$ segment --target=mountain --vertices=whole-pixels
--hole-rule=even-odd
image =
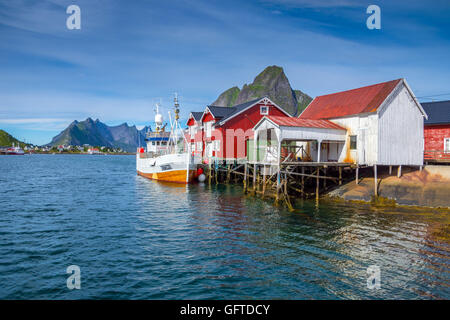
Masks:
[[[258,75],[250,85],[244,84],[242,90],[235,86],[223,92],[212,105],[221,106],[231,106],[243,103],[265,96],[267,96],[291,115],[299,115],[313,99],[311,97],[299,90],[293,90],[290,85],[289,81],[284,72],[283,68],[276,66],[269,66]]]
[[[88,144],[92,146],[101,146],[119,148],[133,153],[139,145],[143,146],[145,143],[145,134],[148,129],[148,127],[139,130],[134,126],[130,126],[126,123],[116,126],[109,126],[103,123],[99,119],[95,120],[88,118],[85,120],[80,122],[75,120],[64,130],[52,139],[52,141],[48,144],[52,146],[63,145],[80,145]]]
[[[23,143],[25,142],[20,141],[9,134],[5,131],[0,129],[0,146],[4,146],[4,147],[8,146],[12,146],[13,142],[16,145],[20,145],[22,148],[30,144]]]

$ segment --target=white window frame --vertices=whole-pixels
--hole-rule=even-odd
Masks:
[[[268,115],[269,113],[269,106],[265,105],[264,106],[260,106],[260,114],[263,115]],[[267,110],[263,111],[264,107],[265,109]]]
[[[189,151],[194,152],[195,150],[195,143],[192,142],[190,145],[191,150]]]
[[[208,122],[206,124],[206,137],[209,138],[212,136],[212,121]]]
[[[446,137],[445,139],[444,137],[444,153],[450,153],[450,137]]]
[[[194,137],[196,132],[196,125],[192,125],[191,127],[190,125],[190,133],[191,137]]]
[[[216,152],[220,151],[220,140],[214,140],[213,143],[213,151],[217,151]]]

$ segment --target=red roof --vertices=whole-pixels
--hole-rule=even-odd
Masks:
[[[298,118],[304,119],[327,119],[365,113],[375,112],[402,79],[398,79],[387,82],[336,93],[316,97]]]
[[[303,119],[291,117],[279,116],[265,116],[270,120],[276,124],[281,126],[298,127],[324,128],[333,129],[346,130],[346,129],[330,121],[326,120],[321,120]]]

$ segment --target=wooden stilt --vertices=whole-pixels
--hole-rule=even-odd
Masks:
[[[304,181],[305,183],[305,178],[304,174],[305,168],[303,165],[301,168],[302,175],[301,178],[301,189],[302,197],[304,197],[304,188],[305,184]]]
[[[339,167],[339,185],[342,185],[342,167]]]
[[[326,190],[327,186],[327,179],[324,179],[323,183],[324,181],[324,190]],[[327,176],[327,169],[325,166],[324,171],[324,176]]]
[[[423,170],[423,166],[420,166],[419,169],[419,171],[422,171]]]
[[[254,164],[253,177],[253,191],[256,191],[256,182],[257,168],[256,164]]]
[[[357,166],[356,169],[356,183],[358,186],[359,182],[359,166]]]
[[[374,165],[373,169],[374,171],[374,195],[377,196],[378,196],[378,188],[377,171],[377,165]]]
[[[246,192],[247,188],[247,182],[248,168],[247,163],[245,163],[244,168],[244,178],[243,182],[244,188],[244,193]]]
[[[397,177],[400,178],[402,173],[401,174],[402,166],[401,165],[399,166],[398,167]]]
[[[392,175],[392,166],[389,166],[389,175]]]
[[[211,185],[212,173],[212,167],[210,162],[209,164],[208,177],[209,185]]]
[[[265,195],[266,185],[266,167],[264,164],[263,169],[263,184],[262,193],[262,197],[263,199]]]
[[[320,200],[319,199],[319,179],[320,169],[321,168],[317,167],[316,178],[316,201]]]

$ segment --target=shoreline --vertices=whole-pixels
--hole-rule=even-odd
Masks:
[[[371,204],[375,206],[398,206],[441,209],[450,210],[450,166],[425,166],[422,171],[417,170],[404,173],[400,178],[386,174],[382,175],[378,181],[378,196],[375,196],[373,186],[375,182],[373,177],[363,177],[357,185],[355,181],[351,181],[326,193],[323,197],[329,199]]]

